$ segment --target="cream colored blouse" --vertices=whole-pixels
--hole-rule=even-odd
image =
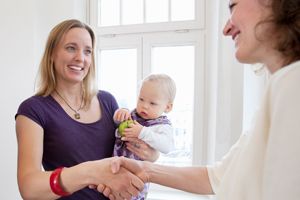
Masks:
[[[226,156],[219,162],[212,166],[208,166],[208,171],[210,182],[218,200],[300,200],[300,60],[281,69],[272,75],[266,88],[265,94],[259,110],[256,114],[254,123],[248,132],[242,135]]]

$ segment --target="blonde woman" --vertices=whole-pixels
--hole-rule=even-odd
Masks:
[[[18,183],[21,196],[25,199],[57,199],[61,197],[65,199],[95,200],[108,199],[92,187],[101,184],[109,185],[117,199],[129,199],[143,189],[143,182],[133,174],[123,169],[116,175],[112,174],[109,169],[110,158],[112,154],[115,140],[114,133],[116,126],[113,120],[113,115],[118,106],[114,97],[106,91],[98,91],[95,85],[95,63],[94,59],[95,35],[89,26],[77,20],[65,20],[55,26],[50,33],[42,60],[40,65],[39,80],[36,94],[22,102],[16,114],[16,129],[18,144]],[[155,160],[158,156],[156,151],[144,144],[141,148],[136,149],[136,153],[148,160]]]

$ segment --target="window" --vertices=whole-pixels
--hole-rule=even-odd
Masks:
[[[203,123],[204,88],[204,22],[204,0],[92,0],[90,7],[90,16],[91,24],[95,27],[97,36],[97,59],[99,88],[111,92],[116,98],[120,107],[125,107],[131,109],[135,108],[138,89],[140,81],[150,73],[166,73],[176,81],[177,91],[173,109],[168,115],[174,127],[175,150],[166,155],[161,155],[158,161],[160,163],[177,166],[193,165],[203,163],[202,158],[206,147],[202,145],[203,139],[202,127]]]
[[[113,93],[117,100],[120,107],[128,108],[132,108],[135,106],[135,102],[137,91],[136,85],[137,83],[137,62],[136,64],[137,53],[136,49],[130,48],[125,49],[99,50],[99,65],[104,67],[100,67],[98,72],[99,80],[99,87],[105,89]]]
[[[148,74],[154,72],[162,72],[167,73],[175,79],[178,90],[173,110],[169,115],[175,128],[174,132],[176,148],[171,154],[160,156],[159,163],[181,166],[212,163],[215,159],[219,160],[229,149],[242,132],[243,114],[243,69],[242,64],[238,63],[234,57],[235,51],[234,46],[230,38],[225,39],[222,35],[222,28],[229,16],[227,1],[183,0],[90,0],[89,21],[96,31],[97,35],[97,58],[99,85],[101,89],[108,90],[114,94],[121,106],[135,107],[138,84]],[[164,198],[162,193],[167,195],[166,199],[192,199],[184,194],[182,196],[173,190],[163,187],[158,188],[152,184],[149,199]]]
[[[193,114],[194,90],[194,71],[195,65],[194,61],[195,49],[195,45],[186,45],[179,46],[152,47],[151,58],[152,56],[151,71],[155,73],[165,73],[170,75],[176,83],[177,87],[177,95],[174,104],[174,108],[172,112],[170,112],[170,118],[175,128],[174,135],[175,151],[166,156],[162,155],[158,161],[158,162],[176,165],[192,165],[192,150]]]
[[[202,89],[203,84],[195,84],[203,81],[202,73],[203,65],[200,59],[196,59],[195,57],[203,45],[199,32],[191,33],[180,34],[176,33],[154,34],[150,36],[143,35],[125,36],[120,36],[112,38],[100,38],[98,48],[98,78],[100,88],[111,92],[116,98],[120,106],[131,109],[135,108],[137,95],[139,84],[142,78],[151,73],[165,73],[171,76],[175,80],[177,88],[177,92],[173,109],[168,116],[171,120],[175,129],[174,134],[175,150],[169,154],[160,156],[159,162],[169,164],[181,166],[194,164],[193,160],[200,157],[197,152],[193,153],[193,147],[197,142],[193,136],[194,130],[199,130],[202,128],[197,126],[202,123],[194,123],[202,119],[194,112],[196,106],[196,110],[201,110],[201,104],[195,104],[195,98],[199,99],[203,98]]]
[[[195,20],[195,0],[184,0],[186,1],[178,0],[144,0],[146,1],[138,0],[100,0],[98,4],[98,26],[104,27],[105,26],[109,26],[122,25],[150,23],[165,22],[169,22],[191,20]]]
[[[138,32],[142,32],[143,33],[148,32],[186,30],[198,30],[204,28],[204,0],[129,0],[90,0],[90,23],[96,28],[98,35],[130,34]]]

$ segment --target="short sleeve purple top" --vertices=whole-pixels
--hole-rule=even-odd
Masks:
[[[97,160],[112,156],[115,139],[114,132],[117,127],[113,120],[113,115],[118,106],[114,97],[109,93],[105,91],[100,91],[97,95],[102,111],[101,119],[92,123],[82,123],[72,119],[54,99],[52,96],[43,97],[41,96],[33,96],[21,103],[16,115],[23,115],[29,118],[41,126],[44,131],[44,149],[42,163],[45,170],[53,170],[56,168],[61,166],[70,167],[86,161]],[[61,199],[78,199],[82,200],[89,199],[107,199],[101,194],[93,190],[87,188],[73,194],[73,195]]]

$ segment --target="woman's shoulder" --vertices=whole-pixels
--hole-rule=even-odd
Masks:
[[[274,74],[271,78],[269,84],[269,95],[277,99],[279,98],[281,99],[285,99],[285,101],[288,99],[292,100],[293,99],[299,99],[300,97],[299,89],[300,81],[300,61],[297,61],[281,69]]]
[[[113,95],[109,92],[104,90],[99,90],[97,94],[98,99],[104,100],[108,100],[115,99]]]
[[[300,61],[297,61],[293,63],[284,67],[276,72],[271,78],[271,83],[272,81],[273,85],[275,84],[280,84],[280,85],[284,83],[294,82],[295,81],[299,81],[300,69]]]
[[[32,96],[22,101],[24,102],[21,102],[20,107],[27,107],[36,106],[42,104],[47,98],[48,97],[39,96],[35,95],[33,96]]]
[[[15,118],[19,115],[24,115],[30,118],[30,119],[34,119],[36,122],[36,119],[40,119],[40,117],[45,115],[45,111],[47,108],[47,106],[45,106],[49,100],[50,97],[36,96],[31,96],[23,101],[20,105],[15,116]]]
[[[99,90],[97,96],[100,103],[101,101],[101,103],[104,107],[105,108],[110,111],[113,112],[118,108],[118,106],[117,102],[115,98],[110,92],[102,90]]]

